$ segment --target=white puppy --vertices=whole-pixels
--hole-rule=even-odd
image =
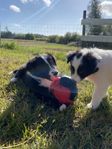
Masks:
[[[112,83],[112,51],[110,50],[104,50],[96,48],[88,49],[85,48],[85,49],[80,50],[80,51],[69,53],[67,57],[67,62],[69,63],[70,61],[70,66],[71,74],[72,78],[77,82],[81,81],[82,79],[86,78],[93,82],[95,86],[95,87],[91,102],[87,105],[88,108],[92,108],[95,109],[99,106],[101,102],[103,97],[105,97],[108,88]]]

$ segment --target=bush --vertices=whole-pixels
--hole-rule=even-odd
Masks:
[[[37,38],[34,40],[39,41],[47,41],[48,40],[47,37],[43,37],[41,38]]]
[[[65,44],[69,44],[71,42],[80,42],[80,35],[79,35],[76,33],[68,33],[70,32],[67,33],[63,36],[54,35],[48,36],[48,42],[52,43]]]
[[[14,42],[3,42],[1,45],[2,48],[11,49],[13,50],[17,48],[17,44]]]

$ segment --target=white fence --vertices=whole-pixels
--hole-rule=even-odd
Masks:
[[[88,36],[83,36],[81,37],[81,41],[85,41],[94,42],[99,42],[112,43],[112,36],[105,36],[101,35],[103,36],[99,35],[101,36],[97,35],[99,36],[95,35],[86,35]]]
[[[84,11],[83,18],[81,22],[81,23],[83,26],[82,35],[81,39],[82,41],[95,42],[100,42],[104,43],[102,42],[108,43],[112,43],[112,36],[97,35],[87,35],[85,34],[86,26],[87,25],[91,25],[89,26],[93,25],[91,26],[98,25],[102,25],[100,26],[107,25],[112,25],[112,19],[86,19],[86,11]]]

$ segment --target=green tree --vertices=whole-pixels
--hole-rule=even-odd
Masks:
[[[90,18],[96,18],[100,19],[101,17],[101,9],[99,3],[100,5],[100,1],[98,0],[91,0],[89,3],[87,11],[88,11],[88,18],[92,19]],[[97,25],[92,25],[87,28],[88,29],[87,33],[88,31],[88,34],[95,35],[100,35],[102,32],[102,27]]]
[[[5,29],[6,30],[1,32],[1,37],[4,38],[13,38],[13,33],[10,31],[9,30],[7,26],[6,25]]]
[[[57,41],[57,35],[51,35],[49,36],[48,37],[48,42],[52,43],[56,43]]]
[[[35,38],[33,34],[28,33],[25,35],[25,39],[28,40],[34,40],[34,38]]]

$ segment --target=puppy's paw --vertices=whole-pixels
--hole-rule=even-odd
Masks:
[[[39,81],[40,84],[38,85],[45,87],[50,88],[52,82],[51,81],[47,79],[42,79],[42,77]]]
[[[106,94],[104,98],[108,98],[109,97],[109,93],[107,91]]]
[[[90,109],[91,109],[95,110],[99,107],[100,103],[95,103],[89,102],[91,103],[87,104],[87,108]]]
[[[64,104],[63,104],[59,107],[59,111],[62,111],[66,109],[66,105]]]
[[[87,104],[87,108],[90,109],[92,109],[92,103],[91,102]]]

